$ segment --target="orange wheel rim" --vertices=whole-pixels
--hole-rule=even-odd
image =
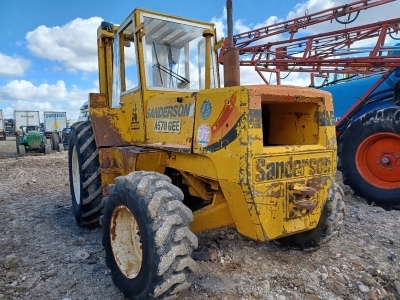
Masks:
[[[370,184],[379,188],[386,189],[391,189],[400,188],[400,135],[392,133],[387,133],[383,132],[372,135],[363,141],[358,148],[356,154],[356,166],[362,177]]]

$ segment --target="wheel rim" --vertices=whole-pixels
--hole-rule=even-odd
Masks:
[[[78,205],[80,204],[80,180],[79,163],[78,156],[75,145],[73,148],[72,157],[72,177],[75,200]]]
[[[383,189],[394,189],[400,187],[400,135],[392,133],[378,133],[373,135],[372,135],[363,141],[358,148],[356,154],[356,165],[362,177],[370,184]]]
[[[126,206],[120,205],[115,208],[112,214],[111,219],[110,232],[112,252],[119,270],[124,274],[124,276],[130,279],[136,278],[140,271],[143,257],[142,252],[142,247],[140,229],[136,219],[130,210]]]

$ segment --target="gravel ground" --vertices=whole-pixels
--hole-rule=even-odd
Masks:
[[[368,207],[363,199],[352,196],[349,189],[344,187],[346,197],[347,213],[341,234],[328,245],[314,252],[305,252],[288,249],[272,243],[258,243],[244,239],[231,227],[199,234],[199,250],[211,251],[213,260],[199,263],[199,271],[191,276],[192,287],[181,295],[180,299],[277,299],[281,300],[290,299],[400,299],[400,211],[386,211],[379,207]],[[80,228],[76,225],[71,209],[71,200],[68,181],[67,152],[60,153],[29,155],[20,159],[15,152],[15,141],[7,140],[0,143],[0,299],[58,299],[62,300],[93,299],[124,299],[113,285],[104,261],[104,254],[101,244],[102,228],[90,230]]]

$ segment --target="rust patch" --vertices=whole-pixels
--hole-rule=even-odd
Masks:
[[[114,116],[110,114],[106,114],[99,116],[95,114],[91,114],[91,120],[95,137],[97,147],[118,146],[127,145],[127,141],[124,140],[121,135],[115,127],[111,120]]]
[[[116,235],[116,220],[120,210],[122,209],[122,206],[117,206],[112,213],[110,228],[110,235],[111,241],[115,241]]]
[[[90,104],[89,107],[92,108],[107,108],[107,95],[105,94],[93,93],[89,93],[89,100]]]
[[[249,115],[249,127],[252,128],[262,128],[262,110],[260,109],[250,109],[249,112],[248,117]]]
[[[330,179],[330,177],[324,176],[315,176],[315,177],[307,181],[307,186],[316,189],[317,191],[321,189],[326,187],[328,179],[329,181]]]
[[[269,186],[268,187],[265,193],[267,194],[265,195],[275,198],[279,198],[283,195],[283,191],[282,187],[280,183],[274,183]],[[279,186],[279,189],[275,189],[278,188]]]
[[[100,160],[101,168],[110,168],[111,166],[110,150],[109,152],[108,150],[110,149],[101,149],[100,154],[101,152],[101,158]]]
[[[319,125],[322,126],[334,126],[335,124],[334,114],[333,111],[322,111],[324,112],[319,112]]]

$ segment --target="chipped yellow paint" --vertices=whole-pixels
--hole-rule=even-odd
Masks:
[[[194,212],[194,219],[190,226],[190,227],[193,232],[197,232],[216,228],[234,224],[232,217],[226,202],[222,194],[216,193],[212,204],[205,207]]]
[[[212,199],[211,204],[195,211],[191,229],[196,232],[234,224],[240,233],[254,240],[265,241],[314,228],[319,220],[336,167],[336,149],[335,128],[333,124],[332,99],[329,93],[307,88],[259,85],[208,89],[197,91],[147,89],[142,39],[146,36],[146,28],[140,21],[141,13],[147,13],[177,21],[187,21],[207,26],[214,31],[212,24],[136,9],[121,26],[133,22],[139,71],[139,86],[137,90],[124,92],[120,98],[121,108],[110,108],[110,99],[112,84],[112,39],[118,28],[111,33],[102,30],[98,31],[100,87],[101,94],[90,94],[90,112],[100,159],[103,190],[118,176],[138,170],[154,171],[179,177],[179,182],[187,185],[191,194],[205,200]],[[290,190],[290,186],[314,188],[316,192],[308,200],[315,203],[312,212],[297,208],[296,197]],[[119,38],[133,39],[128,36]]]

